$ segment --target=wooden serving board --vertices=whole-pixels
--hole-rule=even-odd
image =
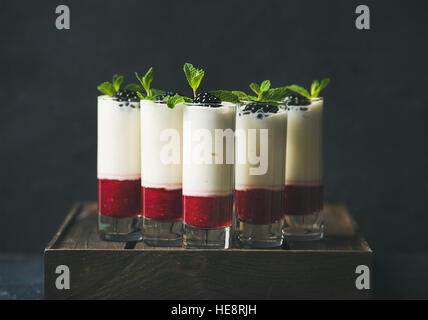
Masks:
[[[284,248],[267,250],[235,248],[225,250],[185,249],[173,247],[152,247],[140,242],[118,243],[99,240],[97,232],[97,206],[95,202],[82,202],[75,205],[45,250],[45,298],[50,299],[248,299],[366,299],[371,297],[371,289],[356,289],[356,280],[359,275],[355,272],[358,265],[365,265],[371,270],[373,252],[358,232],[356,224],[343,205],[326,205],[325,211],[326,236],[324,240],[304,243],[288,243]],[[67,273],[69,274],[69,288],[65,285]]]

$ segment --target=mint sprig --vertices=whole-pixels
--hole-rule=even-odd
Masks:
[[[104,82],[97,87],[97,88],[101,93],[109,96],[112,97],[119,91],[122,84],[123,84],[124,78],[123,76],[120,76],[116,74],[112,76],[112,82],[108,82],[108,81]],[[126,90],[133,91],[137,91],[141,90],[140,86],[136,84],[127,84],[124,89]]]
[[[151,88],[150,87],[152,82],[154,78],[153,71],[153,67],[150,67],[146,73],[142,78],[136,71],[135,73],[136,79],[140,82],[141,86],[139,86],[140,88],[141,89],[137,91],[137,94],[141,100],[150,100],[155,101],[157,96],[161,95],[165,93],[165,91],[157,89]]]
[[[111,97],[113,97],[116,93],[116,91],[112,83],[108,82],[104,82],[97,87],[97,88],[102,94],[107,95]]]
[[[257,83],[251,83],[249,86],[251,90],[253,90],[254,93],[258,96],[260,96],[261,92],[260,87]]]
[[[100,84],[97,88],[100,92],[111,97],[113,97],[119,90],[122,83],[123,83],[124,77],[116,74],[114,74],[112,78],[112,82],[111,83],[107,81]]]
[[[321,91],[327,87],[330,82],[330,78],[323,78],[325,79],[321,80],[321,83],[318,83],[318,81],[313,81],[316,82],[314,86],[314,82],[311,87],[311,94],[313,98],[314,98],[318,97]]]
[[[212,90],[214,91],[209,91],[209,93],[215,96],[221,100],[221,101],[234,103],[238,103],[240,102],[240,98],[232,92],[231,91],[223,90]]]
[[[155,97],[155,98],[160,95],[164,94],[165,92],[166,91],[162,90],[151,88],[150,91],[150,95],[151,97]]]
[[[248,95],[244,92],[242,91],[230,91],[235,95],[241,100],[253,101],[257,101],[258,97],[254,96]]]
[[[311,98],[311,96],[308,91],[304,88],[300,86],[294,84],[289,86],[288,85],[289,90],[290,90],[299,94],[304,97],[309,98]]]
[[[270,89],[271,83],[269,80],[265,80],[261,83],[260,88],[260,92],[262,93],[266,92]]]
[[[194,101],[190,98],[176,94],[177,95],[171,96],[169,96],[165,97],[165,101],[167,105],[168,108],[173,109],[176,105],[176,104],[184,102],[190,102]]]
[[[188,63],[184,63],[183,70],[185,74],[187,80],[189,84],[193,91],[193,96],[196,97],[196,93],[199,86],[203,78],[205,73],[204,70],[195,68],[192,64]]]
[[[114,76],[113,74],[113,78],[112,80],[113,86],[115,90],[115,92],[119,91],[120,87],[122,84],[124,80],[124,77],[122,76],[120,76],[116,74]]]
[[[330,82],[330,78],[325,78],[319,82],[318,80],[314,80],[311,85],[310,92],[304,88],[295,84],[288,86],[289,90],[290,90],[299,94],[309,99],[313,98],[317,98],[322,90],[325,89]]]
[[[288,87],[280,87],[278,88],[274,88],[262,93],[261,96],[261,101],[282,101],[291,94],[291,92]]]
[[[132,91],[139,92],[137,91],[142,91],[142,87],[140,85],[133,83],[129,84],[124,87],[124,90]]]
[[[241,100],[249,100],[249,98],[247,94],[245,92],[241,91],[230,91]]]
[[[253,96],[247,95],[239,90],[238,93],[242,100],[259,101],[265,102],[274,101],[282,101],[290,94],[290,90],[287,89],[287,87],[271,88],[271,83],[269,80],[265,80],[259,85],[254,82],[250,84],[250,87],[257,96]]]
[[[135,71],[135,75],[138,81],[140,82],[146,93],[146,96],[151,96],[150,86],[152,81],[153,81],[153,69],[151,66],[149,69],[143,77],[140,77],[138,73],[136,72]]]

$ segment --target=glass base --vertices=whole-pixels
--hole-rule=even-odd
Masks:
[[[282,230],[283,226],[283,220],[274,223],[268,224],[254,224],[242,221],[237,219],[236,229],[237,239],[242,245],[247,246],[253,248],[272,248],[281,246],[283,242]]]
[[[171,220],[157,220],[153,219],[143,218],[143,241],[148,244],[152,246],[182,246],[182,220],[169,221]]]
[[[99,213],[98,216],[98,230],[101,240],[123,242],[138,241],[142,240],[142,232],[141,228],[142,224],[142,217],[123,218],[119,218],[107,216],[104,216]]]
[[[324,235],[324,231],[323,212],[307,215],[285,215],[285,224],[283,230],[283,235],[285,238],[285,240],[296,241],[306,241],[319,240],[323,239]]]
[[[185,248],[208,249],[226,249],[230,247],[230,231],[231,227],[229,227],[218,229],[207,229],[194,227],[184,224],[183,239],[183,245]]]

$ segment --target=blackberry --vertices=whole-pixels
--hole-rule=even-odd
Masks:
[[[198,104],[200,104],[204,106],[216,107],[220,107],[222,100],[217,97],[208,93],[200,93],[193,99],[193,103]]]
[[[307,98],[300,95],[290,95],[288,99],[288,104],[291,106],[305,106],[310,104],[310,102]]]
[[[119,90],[115,95],[118,101],[138,102],[139,101],[139,97],[138,97],[136,92],[134,91],[127,90],[123,89],[124,90]]]
[[[156,100],[159,101],[163,101],[166,97],[170,96],[174,96],[174,95],[178,94],[178,93],[171,91],[169,91],[165,93],[160,95],[156,96]]]
[[[270,104],[263,102],[254,101],[247,104],[243,111],[245,112],[249,112],[247,111],[254,113],[258,112],[260,110],[264,113],[277,113],[279,109],[278,106]]]

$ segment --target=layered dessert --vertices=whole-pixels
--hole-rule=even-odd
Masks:
[[[145,241],[159,244],[172,245],[172,242],[181,242],[182,203],[182,157],[181,150],[182,142],[183,114],[184,104],[180,103],[173,108],[168,108],[161,95],[157,101],[141,100],[141,190],[143,214],[144,219],[143,230]]]
[[[288,124],[287,135],[286,168],[285,195],[286,235],[290,237],[294,235],[298,236],[312,233],[318,233],[320,217],[323,207],[322,159],[322,134],[323,98],[313,98],[311,99],[290,99],[288,106]]]
[[[236,213],[238,218],[243,221],[258,224],[273,223],[283,218],[285,157],[287,118],[286,110],[277,106],[264,103],[257,103],[253,102],[244,105],[238,113],[236,119],[236,170],[235,174],[236,204]]]
[[[233,213],[234,147],[235,105],[231,103],[223,102],[211,96],[200,94],[194,103],[186,105],[183,116],[184,128],[183,155],[184,159],[183,170],[183,207],[185,227],[188,235],[196,229],[213,230],[222,230],[231,226]]]
[[[288,113],[287,148],[286,156],[285,213],[288,215],[306,215],[320,212],[323,208],[322,162],[322,121],[323,99],[314,99],[307,105],[292,106],[290,103]]]
[[[256,102],[245,102],[238,110],[236,120],[236,152],[235,185],[236,216],[238,220],[237,231],[239,240],[252,246],[276,246],[281,245],[282,241],[281,233],[284,210],[284,195],[285,155],[287,120],[287,114],[285,108],[278,103]],[[263,227],[268,224],[270,228]]]
[[[105,95],[98,97],[98,156],[97,166],[98,188],[98,208],[100,216],[100,230],[105,235],[110,233],[119,237],[122,233],[124,237],[133,230],[134,218],[138,218],[141,214],[140,173],[140,112],[138,98],[131,92],[121,91],[112,97]]]

